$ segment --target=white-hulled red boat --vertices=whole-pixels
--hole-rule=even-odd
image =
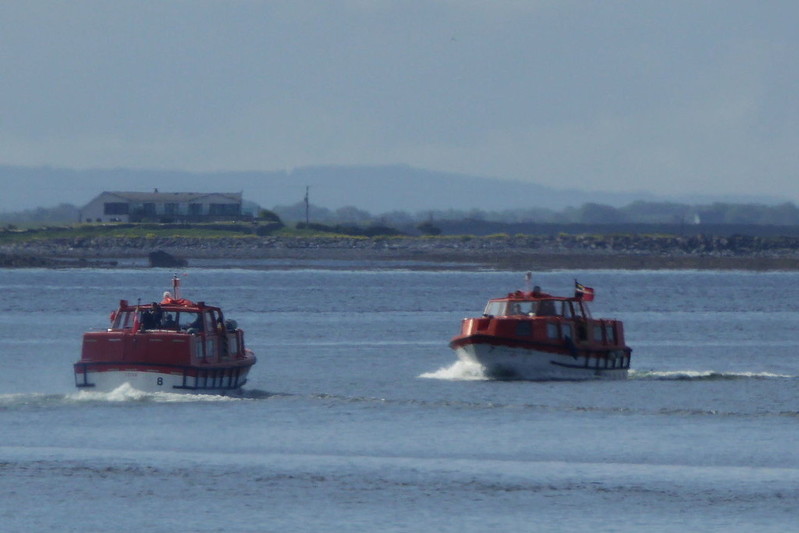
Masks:
[[[571,297],[559,297],[544,293],[537,287],[530,291],[516,291],[503,298],[490,299],[481,318],[467,318],[462,321],[460,333],[451,340],[450,346],[462,361],[480,364],[489,377],[509,379],[548,380],[623,379],[627,377],[632,349],[625,345],[623,324],[620,320],[592,318],[586,302],[593,300],[594,290],[575,282],[575,295]]]
[[[120,301],[118,309],[112,313],[110,327],[104,331],[88,332],[83,335],[82,353],[79,361],[74,364],[75,383],[78,388],[109,392],[126,383],[138,390],[146,392],[173,392],[218,394],[237,393],[246,382],[249,371],[256,362],[256,356],[245,346],[243,332],[233,320],[226,320],[220,308],[180,298],[178,291],[180,281],[175,275],[172,293],[166,292],[162,301],[144,305],[131,305],[125,300]]]

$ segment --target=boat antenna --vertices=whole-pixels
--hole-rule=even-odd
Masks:
[[[525,288],[526,292],[531,292],[532,288],[532,273],[533,272],[529,271],[525,274]]]

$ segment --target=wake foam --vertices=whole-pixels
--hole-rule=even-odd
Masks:
[[[126,383],[109,392],[102,392],[82,390],[67,397],[75,401],[135,402],[174,403],[201,402],[215,402],[238,401],[245,399],[240,397],[204,394],[177,393],[165,392],[145,392],[135,389],[130,384]]]
[[[629,379],[657,380],[672,381],[713,381],[734,380],[757,379],[794,379],[798,376],[765,372],[721,372],[709,370],[705,371],[693,370],[663,371],[650,371],[630,370],[628,375]]]
[[[799,376],[766,372],[722,372],[710,370],[678,370],[674,371],[630,370],[627,379],[636,380],[684,381],[705,381],[791,379],[797,379]],[[490,380],[491,376],[487,375],[481,365],[474,363],[470,363],[458,360],[449,367],[443,367],[436,371],[424,373],[418,377],[422,378],[456,381],[475,381]]]
[[[482,366],[478,364],[466,362],[458,360],[449,367],[443,367],[436,371],[421,374],[419,378],[435,379],[455,381],[476,381],[489,379],[485,374]]]
[[[257,389],[249,390],[242,390],[240,394],[231,396],[219,395],[160,392],[146,392],[138,390],[127,383],[109,392],[103,392],[83,390],[65,394],[33,393],[22,393],[0,394],[0,409],[15,409],[33,407],[43,407],[97,402],[95,403],[180,403],[203,402],[220,402],[264,400],[272,397],[291,396],[287,394],[273,393]]]

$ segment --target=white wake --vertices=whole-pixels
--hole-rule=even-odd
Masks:
[[[455,381],[469,381],[488,380],[481,365],[475,363],[471,363],[458,360],[448,367],[443,367],[433,372],[424,373],[419,376],[421,378],[446,380]]]
[[[200,402],[241,401],[242,397],[236,397],[217,395],[162,392],[146,392],[133,388],[130,384],[126,383],[109,392],[102,392],[83,390],[69,396],[70,399],[80,401],[136,402],[177,403]]]

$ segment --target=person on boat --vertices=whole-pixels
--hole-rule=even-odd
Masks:
[[[173,330],[177,328],[177,324],[172,314],[168,313],[167,313],[163,323],[163,329],[168,329]]]
[[[152,311],[148,309],[141,312],[140,322],[141,326],[140,327],[142,331],[156,329],[156,325]]]
[[[538,316],[553,316],[557,315],[554,301],[544,300],[539,302],[538,307],[536,314]]]
[[[160,329],[162,326],[163,316],[163,312],[158,303],[156,302],[152,302],[152,309],[151,314],[152,312],[153,329]]]
[[[193,329],[197,331],[202,332],[204,328],[203,327],[203,317],[201,313],[197,313],[196,315],[196,319],[192,322],[189,324],[188,329]]]

